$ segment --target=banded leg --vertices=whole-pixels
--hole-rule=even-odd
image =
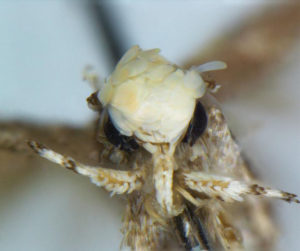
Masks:
[[[242,196],[249,194],[281,199],[289,202],[293,202],[300,203],[295,194],[293,194],[257,185],[258,184],[248,184],[226,177],[217,176],[208,174],[198,171],[184,171],[182,173],[184,177],[184,182],[187,187],[192,190],[205,194],[209,197],[219,199],[223,201],[229,202],[236,201],[243,201]]]
[[[45,158],[77,173],[86,176],[90,178],[91,182],[98,186],[103,187],[112,194],[117,194],[130,193],[141,188],[143,179],[143,174],[141,170],[127,171],[116,170],[99,167],[93,167],[85,165],[76,161],[70,157],[62,155],[34,141],[29,141],[28,144],[36,153]]]

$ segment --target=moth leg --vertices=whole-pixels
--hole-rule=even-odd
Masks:
[[[173,218],[180,222],[176,222],[177,226],[180,236],[179,236],[188,251],[195,238],[202,249],[207,250],[214,250],[215,246],[221,245],[224,250],[243,250],[242,245],[242,238],[239,232],[230,222],[234,222],[227,213],[226,211],[217,200],[211,200],[195,198],[181,187],[176,187],[176,189],[184,198],[190,202],[185,204],[188,206],[182,214]],[[184,224],[185,228],[181,228],[179,224]],[[196,207],[196,211],[192,209]],[[188,212],[189,215],[185,214]]]
[[[62,155],[34,141],[29,141],[28,144],[36,153],[45,158],[77,173],[86,176],[90,178],[91,182],[98,186],[103,187],[112,194],[117,194],[130,193],[141,188],[143,180],[143,174],[142,170],[125,171],[109,169],[100,167],[92,167],[81,163],[76,161],[70,157]]]
[[[123,220],[122,232],[124,235],[121,247],[126,246],[130,247],[132,251],[133,250],[141,250],[145,251],[156,250],[160,250],[161,240],[163,234],[161,224],[152,217],[149,214],[146,207],[147,202],[142,198],[140,194],[136,194],[130,195]]]
[[[181,214],[173,218],[173,220],[175,227],[175,231],[178,237],[177,237],[181,242],[184,247],[187,251],[193,250],[193,248],[199,247],[201,250],[212,251],[211,244],[209,238],[209,234],[206,230],[201,218],[199,216],[197,212],[197,208],[189,203],[186,203],[184,210]]]
[[[243,201],[242,196],[249,194],[281,199],[289,202],[293,202],[300,203],[300,201],[296,198],[297,196],[293,194],[269,188],[265,187],[255,184],[248,184],[226,177],[212,175],[197,171],[184,171],[183,173],[185,185],[189,188],[195,191],[206,194],[208,197],[217,199],[228,202],[237,201]]]
[[[201,210],[202,218],[207,220],[211,224],[206,224],[208,228],[207,229],[215,243],[218,243],[222,246],[222,250],[240,250],[240,251],[244,250],[243,243],[243,239],[241,234],[239,230],[231,223],[235,223],[234,219],[222,206],[218,201],[214,201]]]

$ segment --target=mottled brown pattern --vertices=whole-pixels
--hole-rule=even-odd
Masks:
[[[131,156],[131,160],[123,164],[133,171],[122,172],[101,168],[97,170],[75,161],[69,157],[63,156],[58,154],[55,162],[80,174],[82,169],[91,173],[90,177],[93,182],[111,192],[122,194],[130,190],[131,194],[127,194],[128,204],[125,214],[123,230],[124,236],[123,244],[130,246],[132,250],[155,250],[163,247],[170,236],[173,217],[183,217],[188,204],[191,203],[189,210],[198,217],[193,219],[203,223],[205,227],[201,231],[201,238],[196,231],[189,232],[189,239],[198,239],[199,244],[207,243],[206,245],[213,249],[220,247],[225,250],[249,250],[255,246],[255,250],[271,250],[273,241],[276,235],[275,227],[269,214],[267,204],[259,199],[247,198],[245,202],[234,202],[235,195],[231,198],[231,189],[243,189],[240,195],[255,195],[268,196],[275,193],[275,197],[288,201],[299,202],[293,194],[270,189],[262,186],[257,185],[241,156],[239,148],[232,138],[223,114],[216,106],[207,106],[209,122],[206,132],[191,146],[185,143],[181,143],[176,150],[174,158],[166,158],[161,153],[168,150],[168,145],[162,145],[160,152],[150,158],[145,155],[144,149],[139,149]],[[31,141],[30,146],[34,151],[50,160],[57,153],[53,152],[47,155],[50,150],[44,146]],[[241,187],[235,185],[234,180],[225,178],[227,176],[249,184]],[[254,223],[258,218],[265,226],[259,229]],[[194,180],[188,181],[186,175],[195,174]],[[165,191],[172,196],[171,201],[164,195]],[[164,185],[171,181],[171,191],[167,191],[169,187]],[[169,174],[174,172],[173,166],[177,166],[174,176]],[[211,176],[204,176],[205,172],[215,174]],[[206,217],[201,217],[201,212],[205,212]],[[197,158],[193,157],[195,149]],[[246,230],[248,238],[244,238]],[[196,222],[190,222],[192,226]],[[203,167],[209,168],[204,171]],[[132,180],[127,179],[134,176]],[[197,180],[198,175],[201,179]]]
[[[207,226],[207,233],[213,242],[212,246],[221,247],[226,250],[243,250],[242,245],[247,251],[255,246],[255,250],[273,250],[272,244],[276,237],[276,228],[269,213],[267,202],[252,198],[243,203],[235,203],[231,205],[227,205],[217,196],[217,200],[209,203],[203,207],[207,215],[203,219]],[[195,143],[201,145],[207,149],[196,161],[189,161],[190,167],[186,167],[189,169],[202,171],[204,166],[209,166],[209,171],[215,174],[220,174],[225,175],[249,182],[253,181],[251,173],[243,161],[239,148],[232,138],[228,127],[224,117],[220,110],[215,107],[208,108],[209,124],[205,134]],[[182,152],[177,155],[181,156],[185,156],[185,159],[176,159],[185,163],[191,154],[191,150],[187,147],[181,147]],[[262,218],[267,228],[262,228],[264,232],[258,231],[257,225],[248,223],[255,222],[257,218]],[[247,229],[247,239],[243,238],[244,227]],[[243,210],[247,204],[250,210]],[[234,224],[229,227],[229,222]],[[217,221],[216,217],[222,218]],[[249,219],[246,223],[244,219]],[[256,211],[255,208],[261,208]]]

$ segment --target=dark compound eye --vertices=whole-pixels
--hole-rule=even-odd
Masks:
[[[203,134],[207,126],[208,120],[206,112],[204,106],[198,101],[196,105],[192,120],[191,121],[189,125],[188,129],[182,141],[183,142],[187,143],[191,146],[195,143],[198,138]]]
[[[109,142],[113,144],[114,146],[118,147],[122,150],[129,152],[131,152],[139,148],[139,146],[132,136],[130,137],[122,135],[114,126],[109,116],[108,117],[108,121],[105,123],[104,128],[104,132]]]

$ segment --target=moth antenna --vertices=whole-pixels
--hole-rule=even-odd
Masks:
[[[83,70],[82,75],[83,80],[88,82],[92,88],[96,91],[98,91],[100,88],[102,84],[100,83],[102,82],[99,78],[98,74],[95,73],[93,67],[91,65],[87,65]]]
[[[202,64],[198,66],[194,66],[193,68],[198,71],[202,73],[203,72],[214,71],[219,70],[223,70],[227,68],[227,64],[225,62],[221,61],[213,61],[209,62]]]

